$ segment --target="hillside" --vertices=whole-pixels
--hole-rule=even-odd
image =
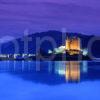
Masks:
[[[44,52],[48,52],[48,50],[51,50],[58,47],[62,45],[65,45],[65,41],[67,37],[67,36],[72,37],[79,37],[81,40],[81,44],[82,48],[87,48],[88,42],[95,36],[82,35],[84,34],[76,33],[64,33],[57,31],[48,31],[46,32],[36,33],[29,35],[30,36],[25,36],[21,38],[15,39],[17,40],[10,41],[6,43],[1,44],[1,53],[4,54],[9,54],[18,53],[22,54],[23,53],[27,53],[27,46],[25,48],[24,44],[25,41],[26,43],[25,45],[27,45],[27,38],[28,37],[29,39],[30,37],[32,41],[29,41],[28,44],[28,53],[34,53],[39,52],[35,49],[39,47],[39,44],[38,44],[41,40],[46,39],[41,45],[40,47]],[[94,45],[92,48],[94,50],[92,50],[94,54],[98,56],[97,51],[99,54],[100,48],[100,47],[97,46],[98,43],[95,44],[95,42]],[[18,44],[17,45],[17,47],[18,51],[15,51],[15,48],[14,43]],[[53,43],[51,42],[55,41],[56,45],[54,48],[51,43]],[[52,39],[49,41],[47,40]],[[96,54],[95,52],[96,49]],[[39,39],[40,37],[40,41]],[[23,39],[24,41],[23,43]],[[95,51],[94,49],[95,47]]]

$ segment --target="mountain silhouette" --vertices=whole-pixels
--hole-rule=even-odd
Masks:
[[[10,54],[19,53],[21,54],[26,53],[35,54],[33,53],[38,53],[39,48],[43,50],[46,54],[48,51],[49,50],[54,50],[54,48],[58,48],[60,46],[65,45],[65,40],[66,42],[67,37],[79,37],[81,40],[81,48],[83,49],[87,48],[88,49],[90,41],[94,38],[96,37],[92,35],[88,36],[90,35],[84,35],[80,33],[64,33],[57,31],[48,31],[46,32],[35,33],[27,36],[23,36],[22,38],[17,38],[19,39],[12,40],[8,42],[4,43],[1,44],[1,53],[4,54]],[[96,57],[100,57],[100,47],[98,46],[100,43],[99,41],[95,41],[92,46],[91,48],[92,48],[91,50],[94,56]],[[26,39],[30,39],[30,41],[29,41]],[[28,46],[27,48],[27,44],[28,42]],[[54,44],[56,45],[52,45],[52,43]]]

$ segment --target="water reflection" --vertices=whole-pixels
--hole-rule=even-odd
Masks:
[[[71,81],[79,81],[80,79],[80,66],[79,62],[68,62],[66,65],[66,75],[65,73],[66,80]]]
[[[85,73],[83,74],[87,73],[88,69],[88,66],[87,61],[82,62],[74,61],[70,61],[68,62],[64,62],[60,63],[62,62],[59,63],[57,61],[56,66],[56,73],[60,75],[64,75],[67,82],[79,82],[81,77],[81,72],[82,74]],[[57,62],[58,63],[58,67],[57,64]]]
[[[56,62],[48,61],[42,62],[26,61],[3,61],[1,62],[0,63],[0,72],[3,73],[8,73],[15,76],[19,77],[25,80],[32,81],[38,83],[42,83],[46,84],[53,85],[71,82],[74,83],[72,82],[77,82],[77,83],[82,81],[91,80],[99,80],[100,78],[100,62],[89,62],[85,61],[81,62],[77,61],[68,61],[70,62],[62,61],[54,61]]]

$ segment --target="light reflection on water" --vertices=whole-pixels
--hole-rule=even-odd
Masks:
[[[89,62],[85,61],[81,62],[72,61],[68,62],[64,61],[53,61],[55,62],[49,61],[42,62],[26,61],[1,61],[0,64],[0,100],[68,100],[93,100],[100,100],[100,62]]]
[[[39,83],[44,83],[50,85],[54,85],[64,83],[71,83],[75,82],[77,83],[82,81],[91,80],[99,80],[100,78],[100,62],[93,62],[81,61],[83,62],[75,61],[53,61],[55,62],[49,61],[39,62],[38,60],[37,62],[31,61],[3,61],[1,62],[0,63],[0,72],[3,73],[8,73],[17,77],[19,77],[25,80],[26,80]]]

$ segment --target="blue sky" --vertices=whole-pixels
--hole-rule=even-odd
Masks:
[[[0,0],[0,37],[7,36],[16,36],[14,37],[22,36],[25,29],[28,29],[30,32],[31,33],[50,30],[62,30],[62,28],[66,28],[67,31],[72,32],[81,32],[85,34],[92,34],[99,35],[100,29],[100,1],[98,0],[59,0]]]

